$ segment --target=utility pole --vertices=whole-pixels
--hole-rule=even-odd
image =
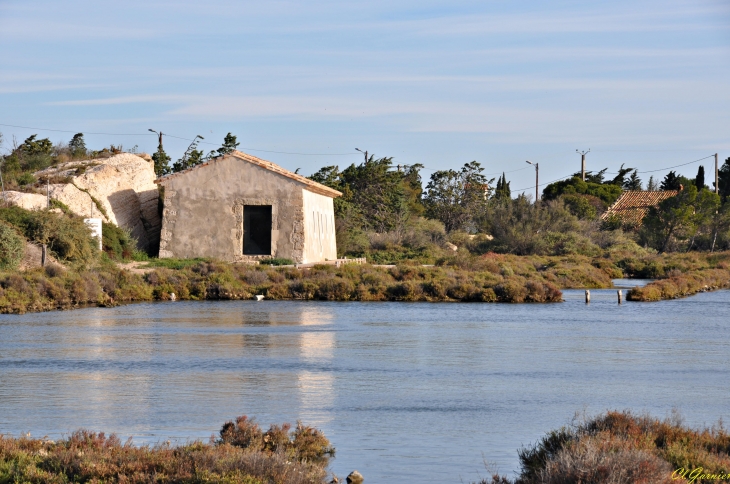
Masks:
[[[7,199],[4,188],[4,181],[2,177],[2,167],[0,163],[0,185],[2,185],[2,191],[3,199],[5,203],[6,206],[7,204]]]
[[[163,143],[163,133],[160,131],[159,133],[156,131],[152,129],[148,129],[148,131],[158,134],[158,150],[161,149],[162,149]]]
[[[364,154],[365,163],[369,162],[368,161],[368,152],[367,150],[365,151],[358,149],[360,148],[355,148],[355,150],[360,152]]]
[[[715,193],[719,195],[719,178],[718,159],[718,155],[716,152],[714,156],[715,160]]]
[[[538,189],[539,185],[539,164],[537,163],[533,163],[530,161],[526,161],[527,163],[535,166],[536,174],[536,180],[535,195],[536,193],[535,201],[537,202],[539,199],[539,193]]]
[[[577,153],[581,154],[581,170],[582,180],[585,181],[586,177],[586,168],[585,155],[590,152],[590,148],[586,151],[580,151],[576,149]]]

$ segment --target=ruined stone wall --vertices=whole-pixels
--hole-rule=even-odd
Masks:
[[[180,258],[211,257],[229,261],[252,260],[273,257],[288,258],[301,263],[304,258],[304,237],[302,184],[232,156],[225,156],[204,166],[163,179],[164,193],[164,204],[159,256]],[[244,205],[272,205],[272,254],[264,256],[243,256],[243,209]]]

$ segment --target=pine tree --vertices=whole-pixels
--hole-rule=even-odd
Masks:
[[[617,175],[610,183],[623,187],[626,183],[625,176],[634,169],[632,168],[624,168],[624,164],[622,164]]]
[[[653,176],[650,176],[650,178],[647,184],[647,191],[657,191],[660,189],[659,188],[656,181],[654,180]]]
[[[171,167],[170,172],[174,173],[182,171],[204,162],[206,159],[203,152],[197,149],[193,149],[182,158],[175,162]]]
[[[200,136],[197,136],[191,143],[181,159],[180,159],[173,164],[170,171],[174,173],[188,169],[207,160],[202,151],[197,149],[199,139],[204,139]]]
[[[697,175],[695,179],[695,186],[696,186],[698,190],[703,190],[701,189],[706,188],[705,181],[705,173],[704,166],[700,165],[698,169]]]
[[[660,183],[660,188],[662,191],[679,190],[681,185],[679,177],[677,175],[674,171],[670,171],[665,177],[661,184]]]
[[[171,159],[166,153],[163,148],[161,144],[160,144],[157,151],[152,156],[154,164],[154,171],[158,177],[169,173],[170,171],[169,162]]]
[[[623,186],[624,190],[638,191],[642,191],[642,182],[638,175],[637,169],[634,169],[630,176],[628,180],[624,181]]]
[[[17,149],[21,151],[26,155],[50,155],[53,148],[52,142],[47,138],[38,140],[36,139],[37,135],[35,134],[27,138]]]
[[[86,147],[83,133],[76,133],[72,138],[68,145],[72,157],[77,158],[84,158],[87,154],[87,149]]]
[[[225,155],[230,153],[234,151],[241,144],[237,141],[237,137],[229,132],[225,137],[222,146],[216,150],[212,150],[207,157],[212,158]]]

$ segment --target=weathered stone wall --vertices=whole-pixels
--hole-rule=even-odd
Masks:
[[[304,253],[304,263],[332,260],[337,259],[333,199],[330,197],[304,190],[303,195],[304,229],[304,238],[306,242]]]
[[[153,253],[157,252],[161,223],[158,211],[158,188],[154,181],[156,177],[151,159],[148,155],[139,156],[127,153],[121,153],[108,158],[79,162],[70,162],[41,171],[34,174],[40,179],[49,177],[53,180],[70,179],[70,183],[57,183],[50,185],[50,196],[66,205],[75,213],[84,217],[97,217],[129,230],[138,241],[139,247]]]
[[[297,262],[303,262],[305,242],[303,212],[303,184],[261,167],[228,155],[211,162],[207,165],[163,179],[164,191],[164,207],[159,256],[184,258],[197,257],[212,257],[230,261],[237,261],[275,257],[289,258]],[[267,256],[243,256],[243,209],[244,205],[272,205],[272,254]]]

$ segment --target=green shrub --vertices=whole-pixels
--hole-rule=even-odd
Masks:
[[[337,277],[318,281],[318,287],[316,291],[316,295],[319,299],[345,301],[352,299],[353,295],[355,291],[355,287],[352,281]]]
[[[30,211],[15,206],[0,208],[0,219],[13,226],[23,234],[26,239],[42,244],[46,244],[51,252],[60,260],[84,265],[92,262],[96,259],[98,252],[98,242],[92,237],[89,229],[81,218],[73,215],[58,214],[43,210],[39,211]]]
[[[567,194],[562,196],[563,201],[572,214],[581,219],[590,220],[594,219],[607,208],[607,204],[597,197],[591,195],[571,194]]]
[[[102,247],[104,252],[113,260],[126,260],[131,258],[136,250],[136,242],[129,232],[129,231],[119,227],[112,223],[102,222]]]
[[[147,265],[149,267],[161,267],[178,270],[187,268],[198,265],[202,263],[210,261],[210,259],[206,258],[178,259],[176,258],[152,258]]]
[[[263,259],[259,261],[259,264],[264,265],[278,266],[287,265],[293,265],[295,264],[293,260],[286,258],[271,258],[269,259]]]
[[[406,281],[404,282],[395,284],[388,287],[386,292],[390,299],[398,301],[417,301],[424,300],[424,293],[422,285],[413,281]]]
[[[290,291],[294,299],[298,299],[309,300],[314,299],[317,292],[318,285],[310,281],[296,281],[290,284]]]
[[[68,215],[71,215],[72,213],[69,207],[64,203],[58,200],[51,198],[50,201],[50,208],[58,208],[63,212]]]
[[[18,184],[22,186],[32,184],[37,182],[36,178],[32,173],[28,172],[24,172],[16,177],[16,180]]]
[[[552,200],[564,195],[580,194],[587,195],[598,198],[607,205],[612,204],[622,193],[622,188],[618,185],[607,183],[596,183],[588,181],[583,181],[577,177],[572,178],[560,181],[547,185],[543,191],[543,200]]]
[[[0,270],[8,270],[17,268],[22,259],[24,253],[25,243],[24,239],[18,234],[14,228],[4,223],[0,223]]]
[[[518,303],[524,302],[527,297],[528,293],[524,280],[517,276],[506,277],[503,282],[494,288],[495,293],[499,301],[505,302]]]

